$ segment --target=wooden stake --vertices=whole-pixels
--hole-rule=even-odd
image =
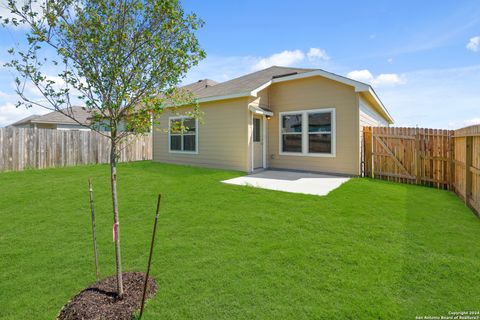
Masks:
[[[145,278],[144,288],[143,293],[140,312],[139,319],[141,319],[144,310],[144,306],[148,284],[148,280],[150,271],[151,263],[153,252],[155,238],[158,219],[159,213],[160,208],[161,194],[158,195],[157,205],[154,223],[153,231],[151,241],[150,250],[147,268],[147,272]]]
[[[95,218],[94,209],[93,190],[91,178],[89,178],[89,193],[90,201],[91,215],[92,231],[93,245],[95,261],[96,273],[96,277],[97,281],[99,280],[100,276],[99,267],[98,254],[96,242],[96,231]]]

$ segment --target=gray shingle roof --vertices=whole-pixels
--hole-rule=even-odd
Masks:
[[[181,88],[189,91],[195,95],[199,94],[207,88],[218,84],[219,83],[215,81],[210,79],[205,79],[201,80],[197,81],[199,82],[192,83],[184,86]]]
[[[302,73],[316,70],[315,69],[293,68],[274,66],[269,68],[255,72],[227,81],[221,83],[217,83],[212,80],[207,79],[199,81],[199,82],[187,85],[181,88],[191,91],[198,99],[209,97],[229,95],[249,92],[259,87],[276,77]]]
[[[39,117],[42,117],[39,115],[31,115],[9,125],[12,126],[16,126],[31,123],[31,121]]]
[[[36,119],[31,122],[34,123],[43,123],[64,124],[78,124],[77,122],[63,114],[57,111],[55,111],[47,114],[43,115]],[[89,123],[88,119],[90,116],[90,112],[83,107],[77,106],[73,106],[75,107],[67,108],[63,109],[62,111],[72,116],[76,119],[81,123],[85,125]]]
[[[74,124],[79,125],[76,121],[57,111],[53,111],[44,115],[32,115],[18,121],[10,125],[13,126],[31,123],[38,123],[61,124]],[[85,125],[89,123],[90,112],[84,108],[79,106],[73,106],[75,107],[67,108],[63,109],[64,112],[68,112],[69,115],[71,115],[81,123]]]

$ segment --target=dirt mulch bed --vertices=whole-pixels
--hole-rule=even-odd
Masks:
[[[99,281],[98,282],[82,291],[64,306],[57,319],[62,320],[95,320],[99,319],[106,320],[131,320],[134,312],[140,309],[141,302],[145,277],[145,273],[139,272],[123,272],[124,296],[122,300],[118,300],[116,293],[117,283],[115,275]],[[149,298],[156,294],[157,286],[155,280],[149,276],[147,296]]]

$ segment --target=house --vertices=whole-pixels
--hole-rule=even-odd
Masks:
[[[361,174],[361,134],[363,126],[387,126],[394,121],[370,85],[318,69],[289,68],[275,66],[220,83],[207,79],[182,87],[195,95],[203,115],[201,120],[188,118],[179,114],[187,112],[191,106],[173,110],[168,107],[158,120],[160,126],[153,132],[153,161],[239,170],[249,172],[264,168],[310,171],[354,175]],[[161,129],[178,127],[178,123],[189,129],[181,132]]]
[[[50,112],[44,115],[33,115],[29,116],[10,125],[8,127],[31,128],[47,129],[68,130],[91,130],[84,126],[89,124],[89,111],[82,107],[76,106],[70,108],[66,112],[71,115],[81,123],[82,125],[72,119],[61,113],[57,111]]]

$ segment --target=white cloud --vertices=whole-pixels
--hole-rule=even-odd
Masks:
[[[0,91],[0,127],[8,125],[21,119],[33,114],[44,114],[51,111],[47,109],[36,105],[28,109],[24,106],[16,107],[17,101],[22,100],[15,92],[15,85],[12,81],[11,84],[10,89],[8,85],[4,86],[5,91]],[[31,82],[26,82],[24,93],[26,97],[47,107],[50,106],[43,96]],[[64,86],[66,84],[61,77],[47,75],[47,79],[55,81],[54,88],[58,89]],[[11,77],[7,77],[5,72],[0,72],[0,81],[7,83],[11,81]],[[82,104],[73,91],[71,98],[73,104]]]
[[[39,90],[31,81],[28,81],[25,85],[25,95],[29,98],[34,98],[43,97],[42,93]],[[61,77],[57,76],[51,76],[47,75],[45,80],[54,81],[54,82],[51,87],[56,90],[62,89],[65,88],[65,82]]]
[[[404,84],[406,83],[406,77],[403,75],[399,75],[395,73],[391,73],[389,74],[381,74],[376,77],[373,81],[372,84],[375,86],[394,86]]]
[[[387,61],[388,63],[392,63],[393,62],[393,58],[388,58]]]
[[[285,66],[299,66],[307,68],[327,68],[332,71],[334,68],[327,53],[324,49],[316,48],[311,48],[306,52],[299,50],[285,50],[281,52],[273,54],[269,57],[241,56],[228,56],[208,55],[206,59],[201,61],[198,66],[192,68],[181,82],[187,84],[195,82],[201,79],[209,78],[221,82],[255,71],[270,67],[274,65]]]
[[[11,13],[11,11],[7,6],[6,1],[2,1],[0,4],[0,15],[3,19],[7,18],[10,19],[15,18],[19,19],[17,15]],[[41,7],[45,5],[45,1],[43,0],[33,0],[31,3],[33,12],[38,14],[36,18],[37,20],[41,17],[40,15],[43,11]],[[20,9],[23,5],[24,6],[30,2],[31,1],[21,0],[17,1],[17,5]],[[13,28],[18,29],[28,28],[28,25],[24,24],[19,24],[19,25],[15,27],[11,25],[8,25]]]
[[[365,69],[366,70],[356,70],[352,71],[347,74],[347,77],[355,80],[363,82],[370,83],[374,78],[370,71]]]
[[[466,46],[466,48],[474,52],[475,52],[479,51],[480,47],[480,36],[476,36],[471,38]]]
[[[6,5],[2,0],[2,3],[0,3],[0,15],[2,18],[3,19],[8,18],[12,18],[16,16],[11,13],[11,12],[6,6]]]
[[[374,34],[370,34],[369,37],[371,39],[375,39],[377,35],[373,33]]]
[[[6,93],[2,91],[0,91],[0,99],[4,100],[9,99],[11,99],[13,96],[10,94]]]
[[[300,62],[305,59],[305,54],[300,50],[296,50],[290,51],[286,50],[279,53],[275,53],[269,57],[260,59],[252,68],[254,70],[259,70],[267,68],[275,65],[282,66],[290,66]]]
[[[392,115],[395,121],[395,126],[415,126],[435,128],[448,128],[450,123],[455,123],[455,127],[461,127],[465,125],[474,123],[472,119],[480,118],[480,96],[478,92],[478,83],[480,83],[480,65],[458,68],[419,70],[400,74],[390,73],[384,73],[380,75],[373,74],[368,70],[356,70],[355,74],[362,77],[361,81],[378,83],[383,82],[391,85],[374,86],[380,98]],[[247,56],[237,56],[229,57],[208,55],[210,56],[189,72],[184,84],[195,82],[200,79],[209,78],[218,81],[225,81],[251,72],[252,66],[258,63],[263,57]],[[329,64],[326,70],[342,74],[346,73],[345,68],[334,64]],[[318,61],[314,63],[309,61],[306,57],[296,64],[305,67],[316,68]],[[402,85],[392,85],[402,83]]]
[[[479,125],[480,123],[480,117],[475,117],[477,118],[466,119],[468,120],[456,121],[452,121],[448,123],[448,126],[453,129],[456,129],[469,126],[475,125]]]
[[[466,126],[476,125],[480,124],[480,117],[475,118],[469,119],[464,121],[463,124]]]
[[[310,48],[307,54],[307,56],[310,61],[318,59],[323,60],[330,60],[330,58],[325,50],[320,48]]]
[[[381,74],[374,76],[369,70],[363,69],[365,70],[355,70],[348,73],[347,76],[352,79],[363,82],[368,83],[375,87],[388,86],[395,86],[407,83],[406,82],[406,75],[399,75],[395,73]]]
[[[267,68],[275,65],[282,66],[292,66],[304,61],[307,56],[309,62],[320,61],[327,61],[331,59],[325,50],[320,48],[311,48],[305,53],[300,49],[289,51],[290,50],[285,50],[279,53],[276,53],[268,57],[264,58],[258,58],[258,61],[253,65],[252,70],[259,70]]]
[[[208,55],[206,59],[201,61],[198,66],[191,69],[183,80],[181,84],[189,84],[205,78],[212,79],[219,82],[223,82],[248,73],[252,71],[252,66],[258,62],[258,58],[251,56],[224,56]]]
[[[475,120],[480,118],[480,95],[478,95],[478,83],[480,83],[480,65],[457,68],[420,70],[406,73],[405,75],[408,79],[407,83],[401,86],[391,87],[386,86],[378,88],[376,91],[380,98],[391,113],[395,121],[395,126],[414,126],[436,128],[457,128],[473,124]]]
[[[21,106],[17,108],[15,104],[11,102],[8,102],[0,105],[0,127],[6,126],[11,124],[28,116],[35,114],[44,114],[50,111],[46,109],[38,107],[26,108]]]

